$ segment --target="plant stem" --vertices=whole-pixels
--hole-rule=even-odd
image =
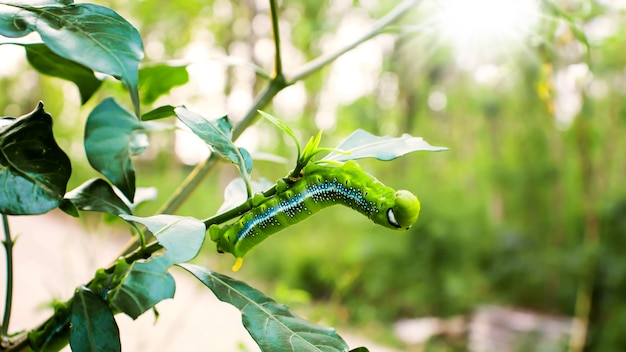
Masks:
[[[8,331],[11,313],[13,288],[13,245],[14,243],[11,237],[8,220],[8,216],[6,214],[2,214],[2,218],[5,237],[3,243],[6,251],[7,273],[6,291],[5,308],[3,316],[1,331],[1,336],[2,340],[8,339]]]
[[[386,27],[398,20],[421,2],[421,0],[405,0],[399,4],[383,17],[365,34],[346,46],[341,48],[334,52],[319,57],[306,64],[296,73],[291,76],[287,81],[290,85],[307,77],[316,72],[342,55],[368,40],[382,33]]]
[[[274,73],[274,77],[280,77],[283,75],[282,66],[282,59],[280,45],[280,35],[278,21],[278,9],[277,5],[276,0],[270,0],[270,9],[275,49]]]

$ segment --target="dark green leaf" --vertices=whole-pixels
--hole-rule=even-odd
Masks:
[[[203,222],[191,217],[185,217],[170,215],[158,215],[145,218],[127,215],[120,215],[124,220],[139,223],[145,225],[155,236],[161,245],[166,249],[165,256],[167,266],[171,266],[172,264],[186,262],[194,258],[200,250],[205,237],[206,228]]]
[[[129,200],[133,201],[135,190],[135,171],[130,159],[131,155],[138,150],[133,149],[142,147],[143,143],[136,143],[138,134],[143,134],[144,130],[140,121],[131,113],[119,105],[111,98],[107,98],[92,111],[87,120],[85,130],[85,150],[90,164],[109,179],[114,185],[118,187]]]
[[[57,144],[52,133],[52,117],[44,111],[43,104],[39,103],[37,107],[33,112],[12,121],[6,120],[9,124],[0,128],[0,163],[2,167],[0,171],[0,213],[17,215],[34,214],[44,213],[58,206],[65,193],[66,188],[71,172],[70,160]]]
[[[101,212],[112,214],[131,214],[131,211],[125,202],[119,198],[111,186],[105,181],[101,179],[92,179],[87,181],[80,186],[66,194],[65,199],[70,201],[76,208],[81,210]]]
[[[53,6],[33,7],[28,4],[12,4],[0,5],[0,34],[13,37],[23,36],[35,30],[50,49],[60,56],[83,65],[95,71],[106,73],[122,80],[129,91],[137,115],[139,115],[138,72],[138,65],[143,56],[143,45],[138,31],[127,21],[109,8],[93,4],[73,4],[65,6]]]
[[[211,290],[219,299],[236,307],[241,311],[244,326],[263,351],[278,351],[282,352],[293,351],[347,351],[348,347],[344,340],[338,335],[334,329],[318,326],[298,317],[285,306],[276,302],[259,291],[242,282],[201,267],[189,264],[179,265],[192,274]]]
[[[170,105],[164,105],[166,106],[161,106],[142,115],[141,118],[143,121],[147,121],[165,118],[171,117],[175,117],[176,115],[174,111],[175,107]]]
[[[358,347],[356,348],[349,351],[350,352],[369,352],[369,350],[365,347]]]
[[[27,58],[29,62],[35,69],[44,74],[53,76],[68,80],[76,84],[80,92],[81,100],[83,104],[92,96],[102,83],[94,74],[92,70],[82,65],[70,60],[68,60],[54,53],[44,44],[25,45]]]
[[[119,334],[119,330],[115,320],[113,314],[104,300],[99,296],[85,288],[81,288],[76,290],[73,301],[70,329],[70,345],[72,350],[78,352],[98,352],[105,351],[110,352],[121,351],[121,344]]]
[[[189,76],[185,66],[172,66],[164,64],[154,65],[155,66],[142,67],[139,71],[139,88],[142,93],[142,102],[145,104],[151,104],[162,95],[166,94],[174,87],[182,85],[188,82]]]
[[[79,210],[70,200],[63,198],[60,202],[58,206],[58,208],[67,214],[73,217],[79,217],[80,215]]]
[[[169,266],[168,261],[163,257],[158,257],[146,262],[133,262],[127,276],[119,286],[111,290],[109,297],[111,303],[118,309],[135,319],[149,309],[162,300],[173,297],[175,290],[175,282],[172,276],[166,271]]]
[[[349,153],[346,154],[332,152],[322,160],[344,161],[365,158],[374,158],[385,161],[392,160],[411,152],[418,151],[443,151],[448,149],[443,147],[432,146],[425,141],[420,137],[413,137],[405,133],[401,137],[395,138],[387,136],[376,136],[361,129],[356,129],[350,136],[334,149]]]

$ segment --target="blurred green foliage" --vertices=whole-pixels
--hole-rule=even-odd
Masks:
[[[365,324],[376,322],[384,324],[403,317],[446,316],[469,313],[480,304],[496,302],[573,316],[580,282],[590,282],[593,287],[588,348],[599,351],[622,350],[626,345],[622,327],[626,322],[626,261],[621,251],[626,233],[626,186],[622,180],[626,172],[626,117],[623,49],[626,45],[625,10],[607,2],[557,2],[578,28],[590,30],[594,21],[611,21],[612,33],[590,42],[590,62],[584,46],[558,15],[548,13],[521,51],[470,67],[459,67],[456,53],[433,33],[408,31],[372,50],[382,52],[380,65],[374,64],[374,88],[351,100],[328,103],[328,94],[332,94],[332,66],[304,81],[304,103],[291,114],[278,104],[267,111],[286,120],[304,141],[325,125],[323,144],[331,148],[357,127],[379,134],[423,136],[430,144],[450,147],[449,152],[413,154],[391,163],[363,161],[364,168],[392,187],[416,192],[423,205],[419,221],[407,234],[377,228],[357,214],[339,207],[323,211],[318,215],[267,240],[247,258],[243,275],[269,280],[284,292],[307,292],[313,300],[327,300],[348,310],[336,319]],[[209,51],[202,61],[233,54],[271,71],[262,58],[262,41],[270,36],[261,28],[268,10],[251,2],[146,0],[138,2],[109,1],[106,5],[119,10],[137,26],[145,42],[148,63],[183,58],[186,53],[203,44]],[[365,6],[359,2],[309,0],[283,3],[287,71],[321,54],[328,40],[351,18],[373,21],[389,8],[391,2]],[[38,76],[23,63],[16,74],[0,78],[0,103],[6,115],[29,110],[41,96],[55,120],[55,133],[64,151],[82,155],[82,131],[73,130],[86,116],[66,116],[65,112],[80,104],[79,93],[57,79]],[[175,158],[172,133],[152,135],[153,148],[136,161],[138,187],[157,185],[160,198],[140,209],[151,215],[191,170]],[[222,199],[221,190],[236,173],[227,164],[211,176],[179,213],[204,218],[213,214]],[[555,120],[555,105],[560,95],[559,80],[576,66],[586,72],[570,85],[583,104],[569,124]],[[262,121],[257,130],[258,149],[294,159],[293,144]],[[250,93],[259,91],[260,79],[251,78],[247,66],[224,66],[223,102],[234,95],[237,85],[248,84]],[[201,94],[193,90],[174,93],[157,101],[161,104],[195,103],[204,108]],[[260,160],[253,175],[276,180],[291,168]],[[75,165],[72,181],[94,176],[87,166]],[[429,22],[429,13],[417,11],[416,16],[404,22],[406,26]],[[476,75],[495,68],[497,77],[481,84]],[[358,66],[372,51],[364,51],[349,58]],[[434,110],[431,99],[445,97],[444,108]],[[108,88],[120,86],[120,100],[126,99],[119,83],[107,80]],[[319,122],[322,114],[335,116],[332,123]],[[95,96],[88,104],[96,104],[103,96]],[[343,17],[338,16],[342,5],[347,9]],[[209,247],[205,256],[217,255]]]

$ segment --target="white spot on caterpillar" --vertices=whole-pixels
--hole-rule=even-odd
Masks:
[[[392,208],[389,208],[387,212],[387,217],[390,224],[395,227],[400,228],[400,226],[397,221],[395,217],[395,215]]]

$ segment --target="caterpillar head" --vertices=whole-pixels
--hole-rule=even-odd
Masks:
[[[388,223],[397,229],[408,229],[415,223],[419,215],[420,209],[420,203],[417,197],[411,192],[404,190],[400,190],[394,193],[394,203],[392,207],[388,208],[386,214]]]
[[[233,245],[233,241],[226,238],[231,234],[227,231],[225,231],[218,225],[213,225],[209,227],[209,232],[211,240],[216,243],[218,252],[222,253],[226,252],[227,253],[233,253],[234,250]]]

